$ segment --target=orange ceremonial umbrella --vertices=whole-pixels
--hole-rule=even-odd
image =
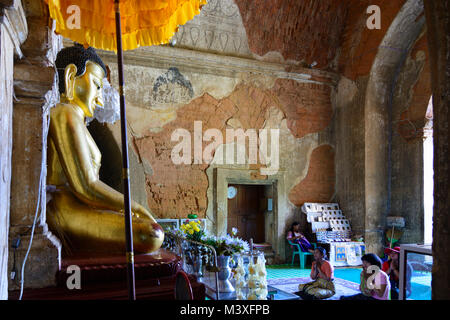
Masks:
[[[121,129],[125,216],[125,220],[127,252],[128,287],[130,300],[135,300],[134,257],[130,203],[130,192],[125,99],[123,87],[124,83],[123,70],[123,50],[131,50],[141,46],[150,46],[168,43],[177,30],[179,25],[183,25],[199,13],[202,6],[206,4],[208,0],[45,0],[48,5],[51,18],[56,21],[56,33],[86,46],[91,46],[98,49],[113,51],[117,52],[118,58],[119,89],[120,97]]]

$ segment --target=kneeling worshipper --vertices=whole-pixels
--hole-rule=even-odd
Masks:
[[[311,272],[310,276],[314,281],[304,284],[299,285],[299,290],[298,295],[300,295],[303,300],[308,300],[325,299],[330,297],[335,294],[334,278],[334,269],[332,265],[326,260],[326,251],[323,247],[319,247],[314,250],[314,261],[312,264]]]
[[[386,248],[385,253],[389,258],[387,261],[383,262],[382,269],[389,277],[390,284],[391,288],[390,295],[391,293],[391,300],[399,300],[399,266],[400,264],[399,259],[400,251],[400,247],[395,247],[393,248]],[[406,297],[409,297],[411,293],[411,278],[413,270],[411,265],[408,261],[406,264]]]

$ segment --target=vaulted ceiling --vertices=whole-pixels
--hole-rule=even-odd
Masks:
[[[242,0],[233,0],[239,9],[248,40],[248,46],[251,52],[259,56],[263,56],[270,52],[277,52],[282,55],[285,60],[294,60],[302,66],[309,65],[316,61],[315,68],[339,73],[351,79],[368,74],[381,42],[391,23],[403,5],[407,0],[260,0],[256,1]],[[381,10],[381,30],[369,30],[366,26],[366,21],[369,16],[366,11],[369,5],[378,5]],[[28,15],[34,15],[38,11],[43,11],[45,6],[44,1],[23,0]],[[223,0],[210,0],[213,6]]]
[[[257,1],[235,0],[240,10],[249,41],[249,45],[252,52],[262,56],[271,51],[276,51],[282,54],[286,60],[304,61],[309,64],[316,60],[318,68],[328,67],[336,55],[338,49],[348,10],[348,1],[324,0],[269,0]]]

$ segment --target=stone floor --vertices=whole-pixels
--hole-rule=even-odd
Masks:
[[[431,272],[426,272],[414,271],[412,278],[412,295],[407,299],[418,300],[431,300]],[[285,279],[302,278],[309,277],[310,273],[310,268],[302,269],[289,264],[285,265],[275,265],[267,266],[267,280]],[[359,284],[359,279],[361,268],[345,268],[335,268],[334,274],[335,278],[341,279]]]

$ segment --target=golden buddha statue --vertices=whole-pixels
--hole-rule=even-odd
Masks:
[[[60,103],[51,109],[48,142],[48,167],[47,184],[55,186],[50,194],[51,199],[47,205],[47,222],[50,229],[61,238],[65,252],[94,252],[117,253],[126,251],[125,240],[124,198],[122,194],[99,180],[101,154],[85,124],[85,118],[93,116],[96,105],[103,106],[102,95],[103,80],[106,75],[106,68],[94,49],[78,45],[61,50],[58,54],[56,61],[59,77]],[[147,253],[159,249],[164,239],[164,233],[161,227],[143,206],[133,201],[131,205],[134,247],[135,253]]]

